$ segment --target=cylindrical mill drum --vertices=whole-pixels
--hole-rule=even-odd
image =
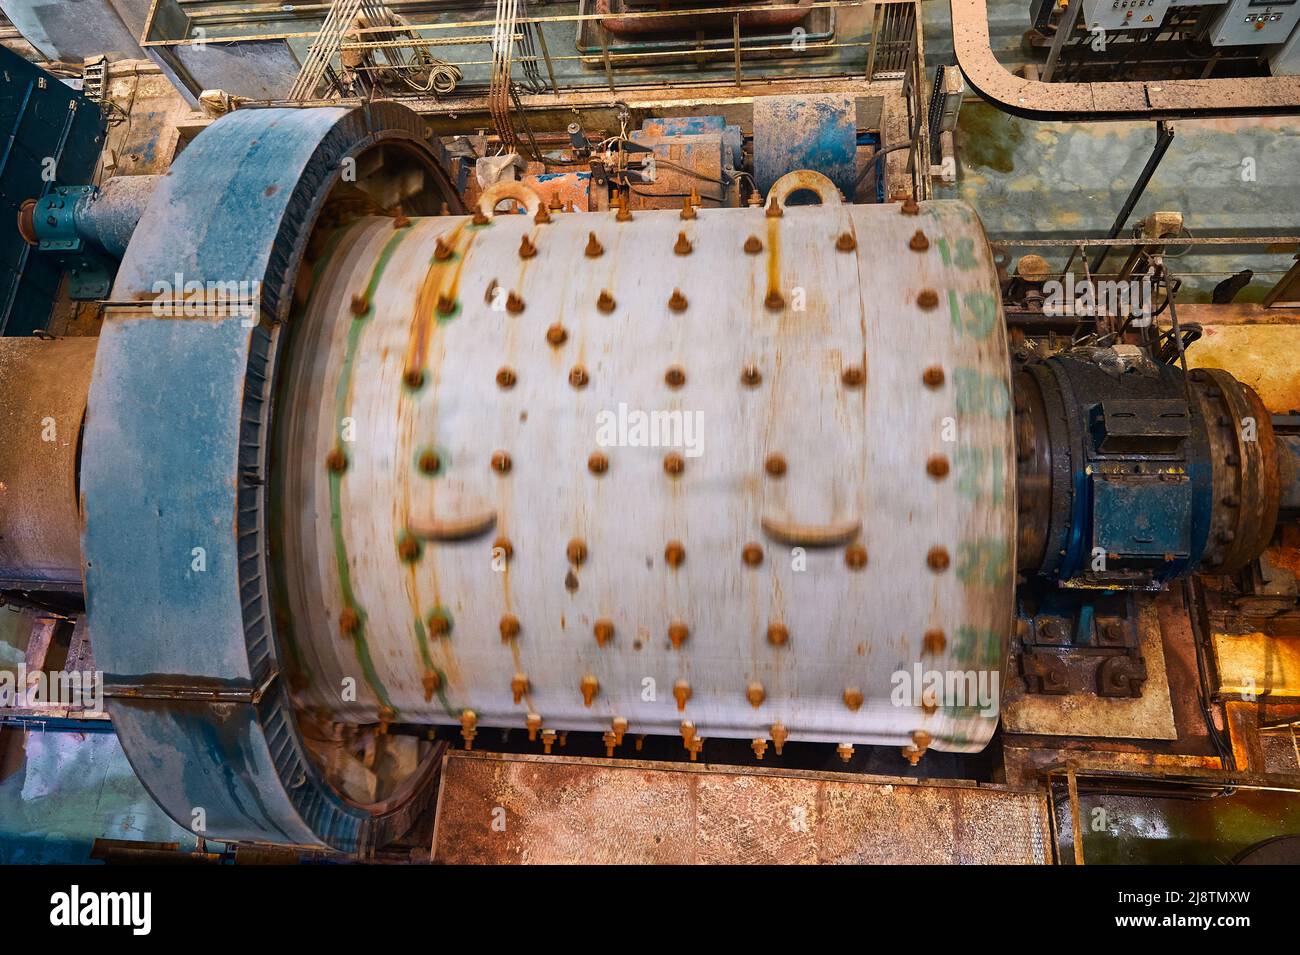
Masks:
[[[348,719],[839,742],[980,750],[992,734],[1013,604],[1015,497],[1008,363],[994,267],[978,218],[960,202],[849,207],[831,197],[821,206],[570,214],[361,220],[339,236],[318,271],[308,307],[293,319],[276,412],[275,556],[298,701]]]

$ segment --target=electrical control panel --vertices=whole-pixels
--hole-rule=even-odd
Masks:
[[[1089,30],[1124,30],[1149,29],[1159,26],[1170,6],[1172,0],[1083,0],[1084,22]]]
[[[1213,46],[1232,46],[1282,43],[1287,40],[1300,17],[1300,3],[1292,0],[1231,0],[1211,27],[1210,38]]]

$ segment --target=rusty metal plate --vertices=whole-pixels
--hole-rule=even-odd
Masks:
[[[1141,607],[1138,624],[1139,646],[1147,668],[1147,678],[1139,698],[1109,698],[1090,693],[1051,695],[1028,693],[1018,673],[1009,673],[1003,707],[1004,731],[1024,734],[1135,739],[1177,739],[1177,733],[1172,706],[1158,612],[1153,602]]]
[[[0,581],[22,582],[30,586],[81,588],[80,513],[77,485],[78,452],[97,340],[93,337],[50,340],[8,337],[0,340],[0,418],[6,439],[0,446]]]
[[[1294,357],[1300,354],[1300,324],[1211,324],[1203,326],[1203,337],[1187,351],[1189,367],[1227,369],[1240,381],[1254,389],[1267,409],[1276,415],[1300,410],[1300,377],[1295,372]]]
[[[1251,700],[1266,698],[1271,702],[1300,700],[1300,639],[1269,636],[1259,632],[1243,634],[1216,633],[1211,635],[1217,685],[1215,689],[1218,696]]]
[[[292,333],[277,435],[285,585],[301,701],[347,718],[597,731],[676,734],[687,720],[698,735],[908,745],[923,733],[938,750],[979,751],[996,727],[996,704],[921,699],[917,671],[998,675],[1011,620],[1015,498],[1006,350],[995,269],[977,216],[961,202],[924,203],[913,216],[896,206],[839,206],[831,186],[826,205],[790,207],[773,217],[760,208],[636,212],[625,222],[614,213],[503,215],[476,225],[462,217],[364,220],[341,237]],[[671,434],[651,431],[650,415],[663,415]],[[916,691],[896,699],[900,672]]]
[[[444,764],[432,853],[438,863],[632,864],[1044,864],[1050,861],[1048,810],[1042,792],[982,786],[918,784],[915,780],[866,779],[837,774],[627,761],[456,753],[449,754]]]

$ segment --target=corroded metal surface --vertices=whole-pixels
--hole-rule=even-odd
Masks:
[[[81,573],[79,503],[77,497],[77,468],[80,439],[96,346],[95,338],[48,340],[9,337],[0,339],[0,414],[5,440],[0,447],[0,581],[23,581],[34,585],[80,587]]]
[[[1204,336],[1186,352],[1190,367],[1228,369],[1239,380],[1253,389],[1270,412],[1283,414],[1300,409],[1300,376],[1295,374],[1294,357],[1300,353],[1300,324],[1207,324],[1203,326]],[[1202,310],[1212,322],[1214,310],[1208,307]],[[1200,318],[1184,319],[1180,308],[1180,321],[1196,321]]]
[[[1214,658],[1214,671],[1217,678],[1216,693],[1224,697],[1243,698],[1249,700],[1265,697],[1271,702],[1300,700],[1300,641],[1292,638],[1270,636],[1260,632],[1230,634],[1217,632],[1210,635]]]
[[[691,766],[686,764],[451,753],[445,761],[433,847],[435,863],[627,864],[946,864],[1043,864],[1051,861],[1047,806],[1041,792],[984,786],[919,784],[914,780],[866,779],[823,773]]]
[[[1058,696],[1027,692],[1021,677],[1014,669],[1009,673],[1003,707],[1004,730],[1009,733],[1060,736],[1102,737],[1125,739],[1176,739],[1178,735],[1172,706],[1159,617],[1154,604],[1147,604],[1140,611],[1138,623],[1141,656],[1146,666],[1147,678],[1140,696],[1135,698],[1102,697],[1090,686]]]
[[[926,739],[941,750],[978,751],[993,732],[997,713],[928,699],[890,700],[900,671],[1000,672],[1011,618],[1015,510],[1007,363],[994,268],[977,217],[962,203],[869,207],[832,204],[818,207],[601,213],[364,220],[340,237],[290,344],[277,437],[286,602],[299,700],[345,718],[596,731],[709,735],[903,745]],[[629,431],[609,447],[600,425],[641,412],[674,413],[693,430],[641,447]]]

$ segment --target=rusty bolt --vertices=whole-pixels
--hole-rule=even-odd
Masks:
[[[549,211],[544,204],[540,204],[537,212],[534,217],[534,222],[537,224],[547,224],[552,221]]]
[[[603,313],[608,313],[613,312],[616,306],[616,302],[613,296],[608,290],[602,289],[597,298],[597,309]]]
[[[686,556],[684,547],[679,541],[673,540],[666,545],[664,556],[665,562],[671,567],[675,568],[680,566],[684,561]]]
[[[365,293],[359,293],[352,296],[350,308],[352,314],[357,317],[362,317],[369,311],[370,305],[368,297]]]
[[[400,229],[409,227],[412,221],[398,209],[395,213],[393,220],[393,225],[394,229]]]
[[[421,552],[421,548],[419,542],[415,537],[404,533],[399,540],[398,545],[398,553],[401,560],[407,563],[412,563],[418,560]]]
[[[936,454],[929,457],[927,461],[926,468],[927,473],[932,477],[938,479],[944,478],[949,472],[949,462],[945,455]]]
[[[519,255],[521,259],[529,259],[536,256],[537,252],[537,248],[531,240],[529,236],[524,235],[521,240],[519,251]]]
[[[445,293],[439,293],[436,302],[436,309],[437,313],[444,316],[450,315],[456,310],[456,301],[454,297]]]
[[[435,693],[441,689],[442,681],[436,670],[425,670],[422,681],[424,692],[424,698],[426,702],[430,701]]]
[[[597,238],[595,232],[589,232],[588,240],[584,251],[585,257],[593,258],[601,256],[604,251],[603,247]]]
[[[562,324],[557,323],[549,326],[546,332],[546,339],[549,344],[554,347],[558,347],[562,345],[566,342],[568,336],[567,331]]]
[[[684,624],[677,620],[669,625],[667,633],[673,649],[679,649],[689,636],[689,628]]]
[[[589,674],[582,677],[580,684],[580,691],[582,695],[585,707],[590,707],[599,690],[599,682],[594,675]]]
[[[767,750],[767,741],[762,738],[756,738],[751,741],[751,747],[757,760],[762,760]]]
[[[769,730],[772,740],[776,755],[780,756],[784,745],[789,735],[785,727],[780,723],[774,723]]]
[[[773,646],[783,646],[789,641],[789,633],[788,629],[784,624],[778,623],[770,623],[767,629],[767,641]]]
[[[493,555],[500,554],[507,562],[513,557],[513,545],[509,538],[503,536],[496,538],[493,544]]]
[[[675,476],[681,474],[684,469],[685,463],[683,457],[674,451],[664,456],[663,467],[665,472],[670,475]]]
[[[907,196],[902,203],[900,210],[901,214],[914,216],[919,214],[919,204],[912,198]]]
[[[325,463],[328,470],[334,473],[342,473],[347,469],[348,463],[347,457],[344,451],[339,448],[334,448],[326,456]]]
[[[687,237],[685,232],[679,232],[678,237],[673,248],[674,253],[678,255],[689,255],[693,250],[693,245]]]
[[[343,608],[339,616],[339,626],[341,635],[346,639],[351,637],[358,631],[360,624],[360,620],[358,614],[351,606]]]
[[[917,295],[917,304],[919,308],[929,311],[938,307],[939,299],[937,292],[933,289],[925,288]]]
[[[751,235],[746,240],[743,247],[744,252],[752,255],[757,254],[763,250],[763,243],[757,236]]]
[[[449,635],[452,629],[451,619],[443,608],[437,608],[432,611],[427,619],[429,633],[435,637],[445,637]]]
[[[927,554],[927,564],[934,572],[941,572],[947,569],[950,564],[950,558],[946,549],[939,546],[935,546],[930,549]]]
[[[572,199],[565,200],[563,211],[567,213],[571,213],[577,210]]]
[[[683,207],[680,214],[680,218],[684,220],[689,220],[697,218],[696,210],[690,195],[683,198]]]
[[[926,251],[929,247],[929,240],[921,230],[917,230],[909,241],[908,246],[912,251],[921,252]]]
[[[510,389],[516,384],[517,380],[515,372],[507,366],[503,366],[498,371],[496,375],[496,382],[499,387],[503,389]]]
[[[598,646],[603,647],[613,639],[615,631],[614,625],[611,620],[602,618],[595,621],[593,628],[593,632]]]
[[[867,551],[861,544],[852,544],[847,547],[845,551],[845,562],[847,567],[852,570],[860,570],[866,567],[867,563]]]
[[[764,702],[765,696],[765,692],[761,683],[757,682],[752,682],[747,686],[746,693],[746,698],[753,707],[757,708]]]
[[[863,702],[863,694],[855,687],[846,688],[843,694],[843,701],[847,708],[855,712],[860,708]]]
[[[471,220],[472,225],[477,226],[484,226],[488,225],[490,221],[489,217],[477,208],[472,215]]]
[[[679,680],[674,684],[673,693],[674,698],[677,702],[677,708],[679,712],[684,711],[687,701],[691,698],[692,692],[689,684],[684,680]]]
[[[835,246],[838,251],[847,252],[856,250],[856,242],[854,236],[848,232],[844,232],[839,235],[836,241]]]
[[[786,461],[782,455],[778,453],[774,453],[767,456],[764,465],[766,473],[770,476],[776,478],[782,477],[787,472],[787,465]]]
[[[599,475],[604,473],[608,470],[609,462],[607,456],[601,452],[593,452],[588,459],[588,468],[591,473]]]
[[[562,202],[557,191],[551,195],[548,205],[549,211],[561,211],[562,207]]]
[[[574,538],[569,541],[566,547],[566,555],[570,563],[580,566],[587,560],[588,552],[585,542],[580,539]]]
[[[540,714],[534,713],[528,713],[526,716],[525,725],[528,732],[528,737],[529,741],[536,741],[537,735],[542,726],[542,718]]]
[[[674,365],[669,367],[665,373],[665,383],[671,388],[678,388],[684,385],[686,378],[684,370],[679,366]]]
[[[750,567],[756,567],[762,564],[764,557],[763,549],[760,545],[754,542],[749,542],[742,548],[742,560],[744,564]]]
[[[617,222],[627,222],[633,219],[627,198],[620,195],[618,201],[618,208],[615,216]]]
[[[923,373],[923,381],[926,386],[932,388],[937,388],[941,386],[946,378],[943,369],[939,366],[928,366]]]
[[[766,217],[771,218],[775,218],[782,217],[783,211],[781,207],[774,196],[769,201],[765,213]]]
[[[403,375],[403,381],[406,386],[413,390],[418,390],[423,386],[425,378],[424,373],[421,369],[412,368],[405,371]]]
[[[507,642],[518,637],[520,633],[521,629],[520,623],[517,617],[512,614],[505,614],[500,618],[499,627],[502,642]]]
[[[756,387],[762,382],[762,374],[758,367],[754,365],[748,365],[742,370],[741,379],[742,384],[751,388]]]
[[[431,450],[427,450],[422,452],[418,460],[418,466],[420,471],[426,474],[436,474],[440,471],[442,462],[438,453]]]
[[[852,744],[844,743],[837,744],[837,753],[844,763],[850,763],[854,753],[854,748]]]
[[[866,375],[864,369],[860,366],[852,365],[844,368],[842,375],[842,382],[846,387],[855,389],[861,387],[865,381]]]
[[[782,310],[785,306],[785,301],[780,291],[776,289],[770,289],[767,293],[764,300],[764,304],[767,309],[775,311]]]
[[[570,385],[576,389],[582,389],[588,384],[589,380],[588,373],[582,365],[576,365],[570,370],[568,378]]]
[[[509,454],[504,451],[497,451],[493,453],[490,461],[491,467],[496,473],[504,475],[510,471],[512,467],[512,460]]]
[[[942,629],[934,628],[926,631],[923,637],[923,653],[930,655],[938,655],[942,653],[946,646],[946,636]]]
[[[511,684],[511,690],[515,704],[521,703],[523,697],[529,690],[530,686],[530,682],[525,674],[521,673],[516,673],[512,679]]]
[[[668,306],[671,311],[678,313],[682,312],[686,309],[688,304],[685,296],[680,289],[675,288],[668,302]]]
[[[524,311],[525,304],[521,296],[515,290],[508,293],[505,305],[508,313],[513,314],[518,314]]]
[[[434,258],[438,261],[445,261],[450,258],[453,253],[452,247],[444,240],[442,236],[437,236],[435,243]]]

